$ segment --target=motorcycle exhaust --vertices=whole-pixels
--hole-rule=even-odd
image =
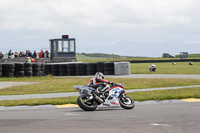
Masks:
[[[103,103],[104,102],[103,99],[102,99],[96,95],[94,93],[95,101],[96,99],[99,103]]]

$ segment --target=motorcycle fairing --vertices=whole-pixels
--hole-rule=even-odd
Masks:
[[[104,103],[103,103],[98,107],[109,107],[107,106],[114,107],[120,107],[119,101],[118,98],[121,93],[123,94],[125,92],[124,88],[120,86],[115,86],[117,87],[111,87],[113,88],[109,89],[109,95],[106,99]]]
[[[85,96],[90,95],[93,90],[96,90],[92,88],[85,85],[86,86],[72,86],[77,90],[78,90],[81,95]]]

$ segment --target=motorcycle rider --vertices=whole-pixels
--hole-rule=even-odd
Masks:
[[[113,85],[115,85],[115,83],[109,81],[104,79],[104,77],[103,73],[99,72],[97,72],[94,77],[95,78],[90,79],[90,80],[87,85],[88,86],[93,88],[96,89],[101,85],[105,86],[106,84],[107,83]]]

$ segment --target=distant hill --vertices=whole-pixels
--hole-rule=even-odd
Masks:
[[[137,57],[129,56],[123,56],[112,54],[97,53],[78,53],[76,54],[78,59],[87,59],[85,58],[90,59],[94,59],[92,58],[97,59],[116,59],[131,58],[135,58]],[[138,56],[137,58],[139,58]]]

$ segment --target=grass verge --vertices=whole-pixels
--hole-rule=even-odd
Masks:
[[[10,100],[0,101],[0,106],[6,106],[4,107],[13,106],[22,106],[26,105],[28,106],[43,105],[55,105],[70,104],[76,104],[77,97],[66,97],[64,98],[52,98],[36,99],[31,99],[15,100]]]
[[[187,88],[172,90],[161,90],[145,92],[138,92],[130,93],[126,94],[128,95],[134,99],[135,101],[139,101],[156,100],[165,100],[176,99],[193,98],[200,98],[200,87],[197,87],[193,88]]]
[[[131,63],[131,73],[134,74],[186,74],[199,75],[200,73],[200,62],[193,62],[193,65],[188,65],[188,62],[177,62],[176,65],[172,65],[172,63],[168,63],[170,62],[166,63],[154,63],[156,65],[157,69],[157,71],[155,72],[149,72],[149,67],[152,63]]]
[[[33,94],[52,93],[72,92],[76,92],[76,90],[72,87],[75,85],[86,85],[90,78],[58,78],[47,76],[49,77],[44,78],[46,77],[30,78],[31,79],[23,78],[15,78],[7,79],[9,78],[3,79],[5,78],[0,79],[0,81],[25,81],[38,82],[40,83],[29,85],[17,86],[0,90],[0,95],[16,95]],[[196,79],[140,79],[122,78],[118,78],[120,79],[114,78],[113,78],[106,79],[116,83],[121,83],[124,85],[125,89],[134,89],[153,88],[170,87],[183,86],[194,85],[198,85],[200,84],[200,80]]]
[[[197,88],[188,88],[172,90],[164,90],[145,92],[140,92],[128,93],[126,94],[135,100],[135,101],[139,101],[156,100],[166,100],[175,99],[194,98],[200,98],[200,87],[195,87]],[[49,104],[54,105],[71,104],[75,104],[77,103],[76,101],[77,97],[68,97],[64,98],[54,98],[36,99],[17,100],[5,101],[0,101],[0,106],[7,106],[5,107],[12,106],[19,106],[26,105],[30,106],[39,105],[45,105]]]

